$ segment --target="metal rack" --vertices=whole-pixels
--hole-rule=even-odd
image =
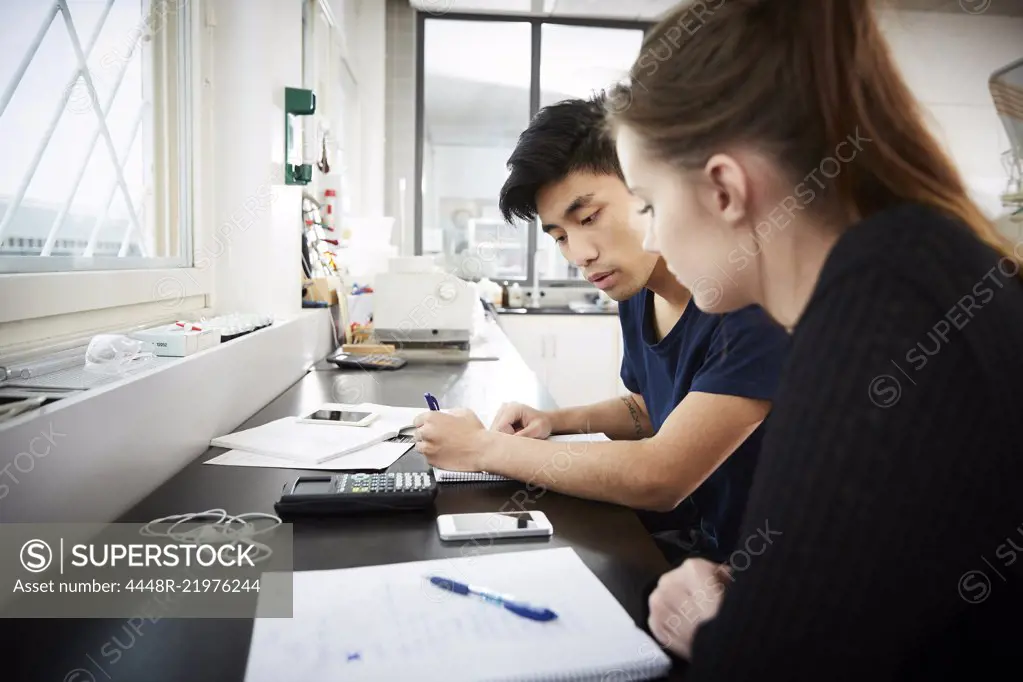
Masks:
[[[303,194],[303,229],[302,244],[303,274],[307,279],[338,275],[337,255],[335,249],[341,246],[340,241],[335,236],[335,229],[327,224],[323,219],[323,212],[321,204],[309,194]]]

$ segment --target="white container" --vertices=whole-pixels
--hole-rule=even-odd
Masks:
[[[221,331],[210,329],[192,330],[173,325],[166,326],[129,333],[130,338],[143,342],[143,351],[150,352],[157,356],[174,357],[185,357],[221,343]],[[197,327],[203,323],[194,323]]]
[[[525,293],[520,285],[516,282],[511,285],[508,290],[508,305],[512,308],[520,308],[525,306]]]
[[[502,291],[500,285],[486,277],[479,280],[477,287],[481,297],[496,306],[502,305]]]

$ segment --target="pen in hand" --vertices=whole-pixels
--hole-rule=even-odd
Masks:
[[[430,393],[425,393],[424,397],[430,410],[433,411],[440,411],[439,403],[435,397]]]

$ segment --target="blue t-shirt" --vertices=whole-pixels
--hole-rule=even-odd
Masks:
[[[621,377],[627,389],[644,397],[655,433],[688,392],[701,392],[771,400],[779,382],[789,343],[788,334],[755,305],[724,315],[703,313],[691,300],[678,321],[662,340],[655,343],[653,293],[646,289],[618,305],[624,348]],[[738,533],[766,424],[761,424],[750,437],[674,510],[666,513],[639,511],[640,518],[671,560],[697,554],[722,563],[736,547]]]

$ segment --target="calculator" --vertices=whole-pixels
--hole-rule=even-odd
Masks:
[[[394,354],[348,354],[340,352],[326,359],[341,368],[376,370],[395,370],[407,365],[407,360]]]
[[[424,509],[432,506],[437,493],[437,483],[430,471],[417,472],[349,473],[319,476],[302,476],[284,486],[281,497],[274,505],[275,510],[282,518],[286,516],[325,516],[373,511],[395,511]]]

